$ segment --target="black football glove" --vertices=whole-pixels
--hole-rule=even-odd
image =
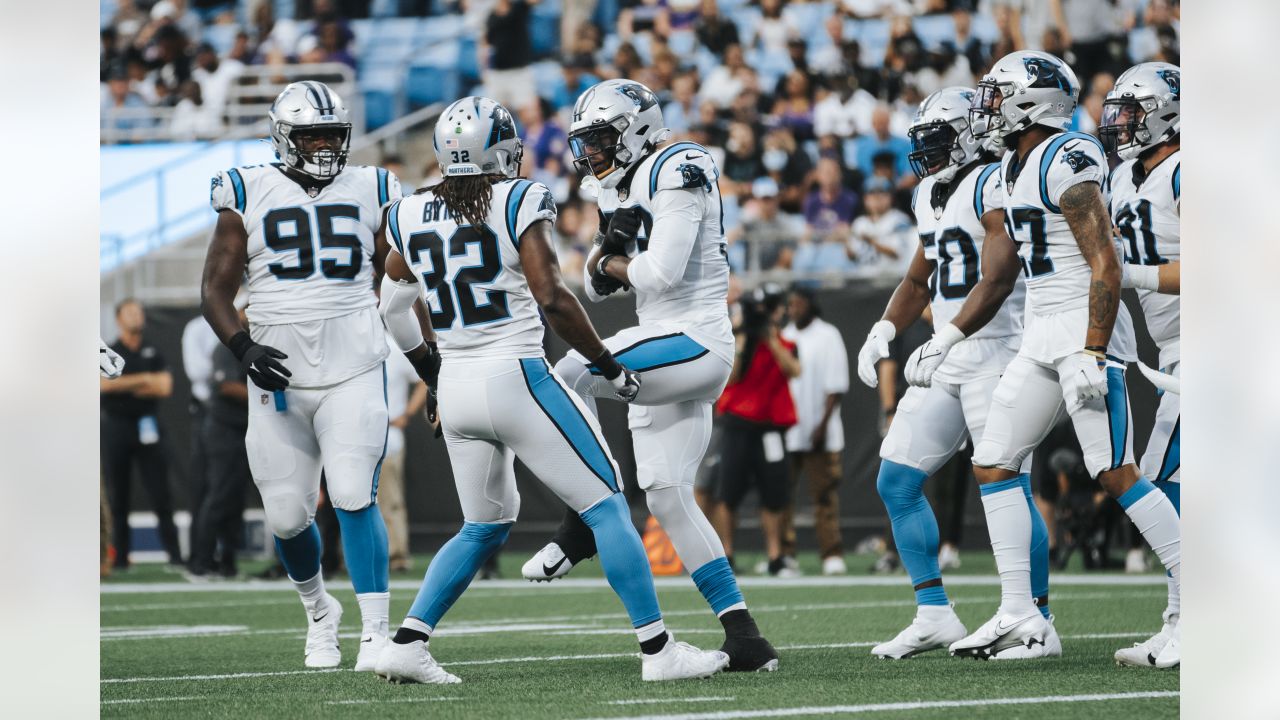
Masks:
[[[598,263],[591,276],[591,285],[594,292],[599,296],[607,296],[625,287],[623,282],[615,278],[600,271]],[[609,255],[602,255],[602,260]]]
[[[425,352],[418,354],[416,349],[412,352],[416,355],[411,358],[407,352],[406,357],[412,365],[416,373],[428,386],[434,390],[438,382],[438,377],[441,363],[441,359],[436,342],[426,342],[420,347],[425,347]]]
[[[627,256],[627,244],[635,241],[641,226],[640,214],[637,208],[620,208],[613,213],[607,228],[601,248],[602,256],[612,254]]]
[[[291,373],[279,360],[288,359],[286,354],[272,347],[255,343],[246,332],[242,330],[230,339],[228,346],[237,358],[247,375],[257,387],[272,392],[285,390],[288,386]]]

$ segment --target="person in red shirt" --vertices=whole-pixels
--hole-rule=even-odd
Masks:
[[[742,322],[736,330],[737,353],[728,384],[716,405],[722,428],[719,453],[718,503],[713,521],[732,563],[737,508],[749,490],[756,487],[760,496],[762,526],[770,575],[795,574],[784,563],[781,552],[783,516],[791,500],[783,432],[797,422],[795,407],[788,384],[789,379],[799,376],[801,370],[795,344],[781,337],[779,331],[785,294],[780,287],[768,283],[742,300]]]

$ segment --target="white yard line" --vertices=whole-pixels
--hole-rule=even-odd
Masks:
[[[231,592],[263,592],[293,588],[288,580],[276,581],[235,581],[198,584],[183,582],[136,583],[104,583],[99,586],[101,595]],[[869,587],[899,587],[907,583],[905,576],[807,576],[785,579],[769,577],[739,576],[738,583],[743,588]],[[534,583],[523,580],[489,580],[476,583],[475,588],[510,591],[551,592],[570,589],[609,589],[605,578],[564,578],[550,583]],[[1166,586],[1164,574],[1123,575],[1115,574],[1061,574],[1053,576],[1053,586]],[[998,575],[956,575],[947,577],[946,586],[998,586]],[[661,589],[695,589],[692,581],[688,576],[655,578],[655,585]],[[417,580],[397,580],[390,583],[391,590],[417,590],[422,583]]]
[[[162,702],[181,702],[207,699],[207,696],[181,696],[179,697],[158,697],[148,698],[100,700],[100,705],[127,704],[149,703]]]
[[[451,701],[462,700],[467,698],[453,696],[455,697],[432,697],[410,698],[381,699],[339,700],[326,702],[327,705],[360,705],[394,703],[413,703],[428,702]]]
[[[736,697],[724,696],[709,696],[705,697],[671,698],[654,698],[607,701],[603,704],[618,705],[649,704],[665,704],[722,701],[727,702],[736,700]]]
[[[996,698],[976,700],[926,701],[852,705],[815,706],[752,710],[730,710],[700,713],[685,713],[638,716],[621,718],[615,717],[601,720],[734,720],[744,718],[765,718],[819,715],[837,715],[893,711],[901,712],[934,709],[961,708],[974,708],[1009,705],[1033,705],[1049,703],[1077,703],[1177,697],[1181,694],[1177,690],[1104,694],[1064,695],[1016,698]]]
[[[102,679],[101,684],[221,680],[313,674],[352,671],[343,669],[328,669],[267,672],[250,672],[215,675],[152,676]],[[446,662],[442,664],[446,667],[509,664],[516,663],[570,661],[639,657],[639,652],[539,656],[529,656]],[[883,640],[838,643],[777,645],[778,651],[793,651],[823,649],[845,649],[871,647]],[[1062,640],[1137,638],[1150,636],[1151,630],[1137,632],[1071,635],[1062,636]]]

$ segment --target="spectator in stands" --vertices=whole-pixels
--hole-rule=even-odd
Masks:
[[[1108,92],[1114,87],[1115,77],[1106,71],[1094,75],[1089,81],[1089,89],[1086,95],[1082,96],[1079,106],[1088,115],[1080,118],[1081,122],[1076,123],[1082,131],[1096,133],[1096,129],[1101,120],[1102,105]]]
[[[387,382],[387,404],[389,423],[385,454],[378,482],[378,504],[387,529],[389,564],[391,572],[404,572],[411,569],[410,532],[405,490],[405,430],[413,419],[426,405],[428,392],[426,384],[420,379],[410,362],[392,347],[386,362]]]
[[[600,79],[595,72],[595,63],[590,53],[578,53],[565,58],[562,62],[562,80],[556,84],[552,94],[553,107],[557,110],[572,107],[580,95],[592,86],[598,83]]]
[[[154,22],[168,22],[180,29],[187,38],[198,38],[203,30],[203,22],[198,14],[189,10],[185,0],[160,0],[151,7],[150,16]]]
[[[182,84],[178,90],[179,99],[174,108],[174,112],[169,123],[169,136],[175,140],[191,140],[217,137],[224,129],[220,115],[209,113],[203,103],[200,84],[193,80],[188,80]]]
[[[252,14],[256,48],[253,62],[257,64],[280,65],[290,62],[295,56],[296,50],[301,34],[301,29],[298,23],[291,19],[277,19],[274,14],[274,3],[270,0],[259,0]]]
[[[523,107],[533,100],[535,93],[535,78],[531,66],[533,59],[530,23],[531,7],[540,0],[497,0],[486,22],[484,37],[484,46],[489,55],[483,74],[483,79],[487,95],[510,109]]]
[[[1078,78],[1084,79],[1104,70],[1118,72],[1128,68],[1127,41],[1121,34],[1121,19],[1124,11],[1116,0],[1058,0],[1065,20],[1064,27],[1074,60],[1068,61]]]
[[[907,14],[913,11],[909,0],[840,0],[840,9],[854,19],[868,19],[885,17],[897,14]]]
[[[577,52],[576,40],[583,26],[590,24],[591,18],[597,6],[597,0],[562,0],[560,26],[561,53],[567,57]]]
[[[180,98],[178,91],[182,84],[191,79],[192,64],[188,51],[188,39],[176,25],[164,24],[156,30],[152,43],[146,51],[146,56],[152,69],[149,78],[154,81],[162,103],[173,105],[177,103]]]
[[[841,138],[851,138],[861,129],[871,127],[871,119],[877,104],[875,97],[861,87],[855,74],[851,73],[846,75],[830,77],[829,82],[832,88],[814,107],[814,130],[816,137],[835,136]]]
[[[665,103],[671,99],[671,89],[673,81],[679,71],[679,61],[676,55],[668,48],[664,46],[654,49],[651,63],[644,73],[644,84],[656,94],[660,102]]]
[[[1041,38],[1041,44],[1045,52],[1052,54],[1062,59],[1074,68],[1078,63],[1074,51],[1070,48],[1067,36],[1060,26],[1048,26],[1043,32]],[[1089,77],[1077,73],[1078,78]]]
[[[791,501],[783,433],[796,422],[796,413],[787,380],[801,375],[802,367],[795,354],[795,345],[780,336],[779,322],[785,309],[781,287],[766,285],[740,301],[742,320],[735,333],[737,351],[728,384],[716,404],[721,426],[718,496],[713,522],[728,557],[732,558],[738,506],[753,486],[759,493],[761,522],[768,562],[767,572],[775,576],[790,576],[796,574],[782,559],[782,519]]]
[[[313,37],[309,36],[304,41],[303,45],[311,45],[300,53],[299,62],[310,63],[339,63],[349,66],[354,70],[357,66],[356,58],[349,49],[353,37],[351,31],[341,22],[332,18],[321,20],[317,25]]]
[[[804,288],[794,288],[789,296],[789,314],[791,321],[782,332],[782,337],[796,345],[803,373],[790,380],[790,391],[797,410],[797,422],[786,434],[787,449],[790,453],[792,488],[797,484],[801,476],[805,476],[814,508],[814,521],[823,575],[844,574],[847,570],[844,560],[840,523],[838,487],[843,474],[841,455],[844,447],[844,431],[840,411],[840,402],[849,385],[847,349],[839,330],[821,318],[821,309],[813,292]],[[791,535],[795,531],[787,529],[783,535]],[[790,525],[791,513],[785,524]]]
[[[643,61],[634,45],[628,42],[623,42],[616,50],[612,59],[612,68],[614,77],[629,78],[636,76],[644,67]]]
[[[709,148],[722,148],[727,144],[728,134],[728,125],[719,116],[715,104],[710,101],[699,101],[697,122],[690,129],[691,138]],[[725,189],[723,181],[721,187],[722,193]]]
[[[529,169],[525,175],[548,186],[558,200],[568,199],[568,181],[564,156],[567,151],[567,136],[554,115],[549,101],[536,97],[530,104],[520,109],[520,128],[525,145],[524,161]]]
[[[874,268],[882,270],[886,275],[904,271],[914,249],[915,237],[915,228],[909,216],[893,206],[893,185],[883,177],[873,177],[866,182],[864,197],[864,213],[854,220],[847,249],[848,257],[860,268]]]
[[[562,275],[566,278],[581,278],[587,255],[592,246],[592,241],[597,224],[596,213],[585,210],[582,201],[574,200],[560,206],[555,229],[556,229],[556,247]]]
[[[1176,43],[1179,25],[1175,12],[1176,4],[1171,0],[1150,0],[1145,8],[1141,25],[1130,32],[1129,46],[1135,63],[1154,61],[1161,55],[1162,45],[1160,35],[1162,31],[1171,33]]]
[[[618,5],[620,9],[617,22],[617,33],[624,40],[630,42],[634,35],[641,33],[653,33],[659,16],[663,10],[660,0],[619,0]],[[622,77],[631,77],[624,74]]]
[[[207,43],[203,43],[197,47],[195,55],[195,66],[192,71],[192,77],[200,86],[200,92],[206,114],[221,124],[232,84],[244,72],[244,63],[234,57],[220,59],[215,49]]]
[[[739,190],[740,185],[748,185],[764,172],[759,144],[754,130],[751,125],[745,122],[735,121],[729,127],[729,134],[725,146],[725,156],[722,168],[721,186],[723,191],[733,196],[746,191],[745,187]]]
[[[109,77],[106,87],[107,91],[103,96],[101,110],[103,116],[102,127],[120,131],[130,131],[135,129],[148,127],[153,123],[150,119],[139,116],[134,111],[148,107],[148,103],[136,92],[132,91],[128,77],[124,72],[117,71]],[[117,110],[122,111],[118,116],[111,113]]]
[[[655,31],[661,38],[669,40],[673,33],[691,32],[697,25],[700,14],[701,0],[662,0],[661,8],[655,21]]]
[[[811,67],[811,71],[827,76],[839,75],[846,72],[845,58],[842,46],[845,42],[844,31],[845,18],[840,13],[833,13],[827,17],[824,23],[824,29],[828,38],[828,42],[815,50],[814,57]]]
[[[970,83],[975,75],[985,72],[991,63],[990,47],[972,34],[972,8],[963,3],[958,3],[951,12],[955,33],[954,38],[943,40],[943,48],[956,56],[957,65],[963,62],[963,71],[970,76]],[[949,86],[945,84],[941,87]]]
[[[890,106],[881,102],[873,111],[871,117],[871,133],[858,138],[856,142],[857,151],[856,158],[858,167],[865,172],[872,167],[872,160],[875,155],[886,152],[890,153],[894,157],[893,178],[894,183],[908,171],[908,162],[907,157],[911,149],[909,140],[904,136],[892,134],[890,130],[891,116]]]
[[[199,503],[194,506],[190,556],[187,569],[192,576],[203,577],[215,572],[224,577],[234,577],[237,573],[236,552],[241,543],[245,489],[252,479],[244,440],[248,423],[248,388],[246,375],[235,355],[221,343],[216,343],[211,355],[210,397],[201,430],[207,467],[204,474],[207,487]],[[241,308],[242,322],[246,322]]]
[[[379,165],[397,177],[400,181],[402,193],[406,196],[412,194],[418,188],[417,175],[412,178],[408,177],[408,171],[403,159],[399,154],[384,154]]]
[[[745,63],[742,47],[734,42],[726,46],[723,57],[723,64],[714,67],[703,80],[699,100],[711,102],[721,109],[728,108],[743,89],[742,75],[748,69]]]
[[[732,120],[749,124],[754,128],[759,127],[763,124],[763,115],[770,110],[769,101],[762,93],[759,82],[759,77],[752,68],[744,68],[740,72],[741,89],[730,105],[729,110],[729,115]]]
[[[778,269],[789,269],[800,237],[800,230],[796,223],[785,217],[779,211],[779,186],[772,178],[762,177],[751,184],[752,202],[748,203],[742,215],[742,223],[729,231],[726,238],[730,244],[729,259],[735,271],[754,273]]]
[[[778,56],[786,54],[788,41],[792,38],[798,36],[799,31],[789,16],[783,14],[783,0],[760,0],[761,18],[755,28],[755,33],[750,43],[752,48],[761,52]]]
[[[101,408],[100,425],[103,472],[111,497],[113,531],[117,552],[114,564],[116,570],[128,569],[131,546],[129,514],[133,507],[131,502],[132,472],[135,466],[157,517],[161,542],[171,564],[182,563],[171,502],[166,452],[162,430],[158,423],[159,400],[171,396],[173,381],[162,354],[145,339],[146,316],[142,305],[136,300],[126,299],[116,307],[116,320],[119,338],[111,347],[125,362],[124,374],[114,379],[100,378]]]
[[[842,185],[841,165],[834,158],[826,157],[819,161],[816,171],[817,187],[811,192],[804,205],[804,214],[806,222],[804,241],[797,250],[794,262],[794,270],[798,273],[819,273],[843,270],[849,267],[845,247],[849,237],[849,230],[859,203],[858,195]]]
[[[793,70],[785,76],[783,91],[775,102],[772,111],[776,123],[790,130],[795,137],[801,140],[813,139],[814,135],[814,110],[813,97],[808,76],[802,70]]]
[[[803,209],[805,184],[813,165],[809,156],[799,144],[793,134],[787,128],[778,128],[770,131],[765,138],[761,160],[768,177],[780,188],[779,201],[784,212],[799,214]]]
[[[111,20],[111,25],[118,37],[119,47],[124,48],[132,46],[134,38],[149,23],[150,15],[139,8],[136,0],[117,0],[115,12]]]
[[[696,92],[698,79],[696,72],[686,72],[676,76],[672,83],[672,99],[663,106],[663,118],[666,126],[670,128],[675,135],[686,133],[697,120]]]
[[[716,0],[702,0],[700,13],[696,25],[696,34],[699,43],[718,57],[724,56],[728,46],[739,44],[739,37],[736,23],[720,14]]]
[[[100,82],[105,84],[113,69],[124,60],[121,45],[117,31],[112,25],[102,29],[100,33]]]

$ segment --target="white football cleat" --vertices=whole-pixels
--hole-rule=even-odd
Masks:
[[[375,672],[393,684],[421,683],[426,684],[453,684],[462,683],[459,678],[443,669],[430,654],[427,641],[417,640],[406,644],[398,644],[389,640],[385,645],[377,660]]]
[[[552,542],[542,548],[522,566],[522,576],[531,581],[548,582],[568,574],[574,565],[566,556],[558,544]]]
[[[938,649],[946,649],[953,643],[967,636],[967,630],[954,612],[953,605],[945,606],[920,606],[912,623],[891,640],[875,646],[870,653],[874,656],[883,659],[906,659],[927,651]]]
[[[642,654],[642,681],[662,681],[692,678],[707,678],[723,670],[729,663],[729,655],[718,650],[703,651],[687,643],[674,641],[674,636],[669,633],[668,643],[657,653],[652,655]]]
[[[938,560],[940,570],[957,569],[961,568],[961,561],[959,553],[956,547],[948,543],[940,547]]]
[[[999,651],[992,655],[990,659],[999,660],[1008,660],[1031,659],[1045,657],[1058,657],[1062,655],[1062,647],[1061,640],[1054,625],[1054,616],[1048,617],[1049,631],[1043,644],[1034,644],[1029,646],[1017,645]]]
[[[1019,645],[1026,647],[1045,643],[1052,627],[1033,606],[1029,613],[1014,615],[998,611],[994,617],[969,636],[952,644],[949,649],[950,655],[964,657],[973,657],[977,659],[989,659],[998,653]]]
[[[1162,669],[1169,669],[1180,665],[1180,621],[1174,624],[1169,634],[1167,643],[1157,656],[1154,663],[1155,667]]]
[[[1118,650],[1113,655],[1118,666],[1155,667],[1157,659],[1168,643],[1172,632],[1177,622],[1176,618],[1166,618],[1160,631],[1141,643],[1136,643],[1131,647]]]
[[[824,576],[844,575],[848,572],[846,564],[842,556],[836,555],[832,555],[824,559],[822,563],[822,572]]]
[[[354,671],[361,672],[375,672],[378,660],[383,650],[389,641],[386,633],[367,633],[362,635]]]
[[[322,600],[316,603],[315,609],[308,609],[308,629],[304,653],[306,667],[315,668],[329,668],[336,667],[342,662],[338,638],[338,631],[343,610],[341,604],[332,596],[326,593]]]

